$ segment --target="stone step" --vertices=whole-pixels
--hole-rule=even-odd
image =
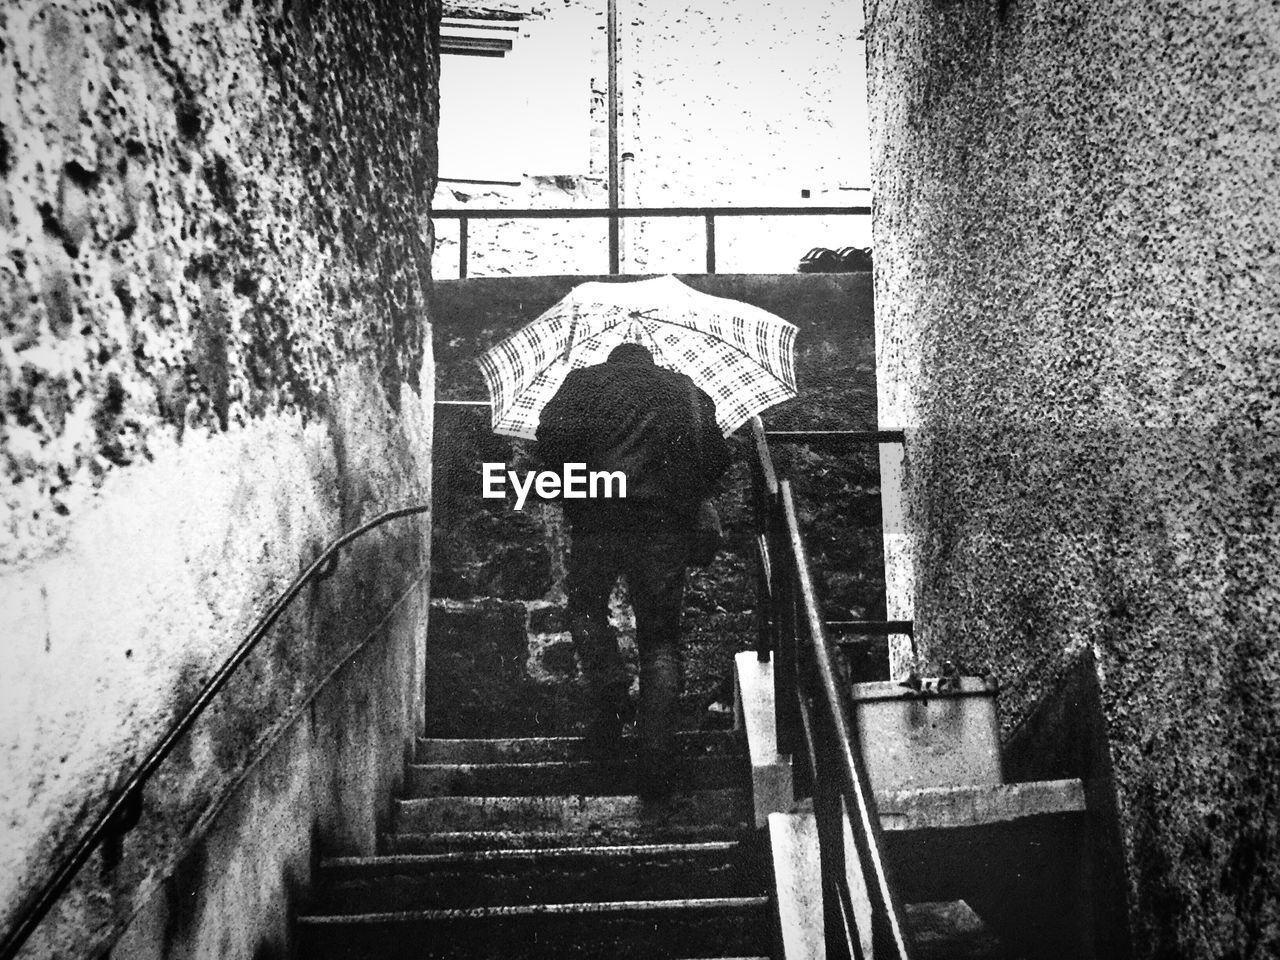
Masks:
[[[621,795],[637,793],[638,771],[635,760],[625,760],[615,765],[588,761],[558,761],[472,764],[452,763],[413,764],[408,769],[407,790],[410,797],[455,796],[534,796],[564,794],[602,795]],[[671,780],[683,790],[709,789],[745,786],[748,770],[740,757],[723,755],[678,758],[670,768]]]
[[[580,737],[544,737],[538,738],[463,739],[420,738],[416,744],[415,762],[422,764],[474,764],[507,763],[574,762],[590,760],[585,740]],[[677,748],[682,756],[745,756],[745,739],[742,733],[730,730],[681,732],[677,738]],[[629,736],[623,738],[619,756],[625,758],[634,757],[637,744],[636,738]]]
[[[912,960],[1013,960],[1012,956],[999,939],[988,928],[967,903],[962,901],[909,903],[904,905],[905,921],[912,939]]]
[[[877,795],[886,851],[901,898],[908,902],[965,901],[1015,956],[1092,956],[1086,934],[1089,927],[1084,878],[1089,868],[1083,834],[1087,814],[1080,780],[1053,781],[898,791]]]
[[[766,894],[770,885],[767,865],[758,844],[735,842],[688,843],[478,851],[457,853],[328,859],[321,863],[313,912],[339,914],[582,901],[635,901],[659,899],[677,890],[684,897],[702,899]]]
[[[1078,778],[1048,781],[932,787],[877,792],[876,797],[882,828],[887,831],[908,832],[936,829],[964,828],[1018,823],[1046,816],[1065,815],[1083,815],[1086,810],[1084,786]]]
[[[567,830],[502,831],[498,830],[483,831],[401,832],[380,834],[378,851],[383,855],[454,853],[488,850],[553,849],[588,846],[671,843],[725,842],[742,840],[752,833],[751,826],[744,821],[726,825],[648,823],[639,826],[603,827],[586,832]]]
[[[1073,858],[1085,812],[1084,791],[1079,779],[1030,783],[932,788],[887,792],[876,795],[884,841],[902,897],[910,902],[965,900],[982,914],[975,897],[989,889],[1011,883],[1031,883],[1026,877],[1043,875],[1056,864]]]
[[[679,795],[661,803],[645,803],[635,796],[600,796],[566,795],[534,797],[522,796],[453,796],[396,800],[394,807],[394,831],[406,833],[507,832],[599,833],[643,831],[647,828],[692,827],[743,827],[751,815],[749,800],[741,790],[702,790]]]
[[[439,958],[489,958],[505,960],[587,958],[702,958],[767,954],[771,936],[771,913],[767,896],[705,899],[587,902],[491,907],[460,910],[423,910],[341,915],[315,914],[298,918],[299,956],[324,960],[435,960]]]

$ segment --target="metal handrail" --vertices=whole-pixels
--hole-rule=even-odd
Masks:
[[[635,218],[703,217],[705,225],[706,247],[706,274],[716,274],[715,241],[715,218],[725,216],[834,216],[849,215],[870,216],[871,206],[816,206],[688,206],[652,207],[469,208],[436,209],[431,212],[432,219],[453,219],[459,221],[459,279],[467,279],[469,243],[469,221],[474,220],[537,219],[607,219],[609,223],[609,274],[619,274],[619,219]]]
[[[827,620],[824,624],[827,630],[871,636],[884,636],[898,634],[914,637],[914,621],[904,620],[878,621],[870,620]]]
[[[905,432],[901,430],[770,430],[765,433],[767,439],[782,442],[789,442],[810,444],[819,443],[905,443]]]
[[[228,681],[231,676],[310,581],[323,579],[331,575],[336,565],[337,555],[342,548],[375,528],[395,519],[428,512],[431,505],[414,505],[385,512],[331,542],[271,605],[211,679],[206,682],[193,702],[152,749],[46,883],[0,945],[0,960],[12,960],[99,845],[106,841],[117,841],[137,824],[142,811],[142,791],[149,779]]]
[[[904,914],[886,861],[878,811],[860,750],[855,748],[856,734],[837,676],[819,609],[803,539],[799,529],[789,480],[779,483],[778,514],[785,537],[781,545],[787,554],[786,573],[794,579],[794,588],[786,591],[787,599],[795,603],[795,613],[781,619],[799,628],[782,640],[778,660],[791,659],[796,680],[793,688],[778,693],[795,700],[815,794],[824,786],[836,786],[834,811],[815,801],[815,815],[829,820],[832,812],[849,817],[860,869],[865,877],[872,910],[872,934],[875,956],[909,960],[911,953],[904,922]],[[831,873],[827,879],[838,890],[840,916],[853,918],[853,912],[844,878]],[[836,784],[824,775],[826,753],[832,754]],[[842,825],[829,823],[822,832],[831,837],[843,835]],[[808,638],[803,650],[809,663],[801,664],[801,636]],[[826,727],[827,737],[822,739],[819,724]],[[853,944],[849,944],[851,957],[858,954]],[[842,861],[843,857],[827,857],[827,861]]]
[[[905,443],[906,437],[904,430],[767,430],[758,414],[750,419],[754,457],[752,464],[753,498],[756,520],[755,541],[757,564],[757,594],[762,598],[767,597],[771,588],[771,561],[769,553],[769,502],[778,495],[778,481],[769,446],[769,440],[816,445],[842,445],[848,443]],[[826,620],[827,628],[868,635],[905,635],[914,639],[913,621]],[[757,649],[759,661],[768,662],[773,647],[772,626],[764,604],[758,621]]]
[[[831,921],[828,938],[844,938],[843,951],[852,958],[861,955],[852,897],[845,868],[844,841],[846,820],[854,839],[854,851],[872,906],[871,938],[876,956],[907,960],[911,952],[903,921],[904,915],[886,862],[878,813],[848,707],[834,666],[832,649],[841,643],[827,637],[828,624],[822,619],[789,482],[776,477],[768,442],[775,432],[766,431],[758,417],[752,420],[754,451],[752,476],[756,514],[761,660],[773,656],[778,751],[798,758],[797,783],[808,780],[822,848],[824,913]],[[833,621],[831,625],[867,633],[913,632],[910,621]],[[890,431],[834,431],[861,442],[902,442]],[[810,431],[788,431],[782,439]]]
[[[624,218],[653,217],[812,215],[870,215],[870,206],[816,206],[681,206],[659,207],[622,207],[612,210],[607,207],[491,208],[468,208],[434,209],[431,214],[432,218],[451,219],[584,219],[616,216]]]

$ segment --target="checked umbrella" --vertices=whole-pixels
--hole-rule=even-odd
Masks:
[[[796,395],[794,368],[795,326],[771,313],[745,303],[697,292],[671,275],[638,281],[583,283],[534,320],[477,358],[492,401],[492,427],[497,434],[534,439],[541,411],[557,391],[570,370],[604,362],[613,348],[626,341],[647,346],[657,364],[686,374],[715,401],[718,425],[726,436],[758,412]]]

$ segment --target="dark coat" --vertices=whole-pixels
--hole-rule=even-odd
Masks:
[[[614,355],[605,363],[572,371],[542,413],[537,433],[537,455],[545,468],[560,470],[565,463],[584,462],[588,471],[623,471],[627,477],[626,511],[659,514],[681,521],[690,520],[729,465],[729,449],[715,421],[715,402],[686,375],[658,367],[643,353],[624,351],[625,356]],[[575,525],[594,514],[617,511],[624,502],[588,499],[563,501],[566,513]]]

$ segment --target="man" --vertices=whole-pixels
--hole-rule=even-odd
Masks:
[[[619,573],[625,576],[636,619],[636,639],[640,663],[640,784],[642,797],[657,798],[670,792],[682,666],[680,639],[682,597],[699,506],[729,465],[728,447],[716,424],[714,401],[685,375],[656,366],[648,349],[630,342],[614,348],[605,363],[572,371],[543,411],[537,433],[537,455],[547,469],[562,469],[565,463],[585,463],[587,471],[621,471],[626,477],[625,499],[575,499],[562,501],[573,536],[567,573],[570,625],[576,650],[594,705],[587,738],[602,755],[617,746],[628,709],[629,682],[608,617],[608,600]]]

